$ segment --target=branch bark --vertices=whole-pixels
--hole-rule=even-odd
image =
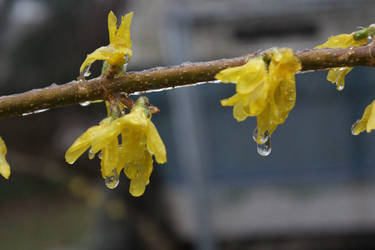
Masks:
[[[81,103],[87,101],[91,101],[105,98],[105,93],[104,88],[111,92],[122,92],[131,93],[170,88],[215,80],[214,76],[219,72],[225,68],[239,66],[245,64],[249,58],[259,55],[261,53],[255,53],[229,59],[225,59],[203,62],[184,64],[177,66],[150,69],[145,71],[135,72],[129,72],[125,76],[114,79],[99,77],[93,79],[81,81],[73,81],[65,84],[52,86],[40,89],[36,89],[18,94],[0,97],[0,118],[12,116],[18,116],[23,114],[37,112],[41,110]],[[300,60],[302,64],[302,71],[319,70],[335,67],[352,66],[375,66],[375,48],[374,44],[370,44],[362,47],[339,49],[324,49],[297,51],[296,55]]]

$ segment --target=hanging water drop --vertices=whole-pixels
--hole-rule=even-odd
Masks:
[[[271,140],[269,137],[266,142],[262,144],[257,144],[257,151],[259,155],[263,156],[267,156],[271,153],[272,149],[271,144]]]
[[[102,151],[100,151],[99,155],[98,153],[98,158],[101,159],[102,159]]]
[[[257,143],[257,142],[261,143],[262,144],[266,143],[269,139],[269,133],[270,132],[266,131],[263,136],[262,134],[260,137],[258,142],[258,128],[257,127],[253,130],[253,134],[252,136],[253,140]]]
[[[85,67],[83,71],[84,72],[82,72],[84,77],[89,77],[91,75],[90,68],[91,65],[89,65]]]
[[[105,179],[105,184],[109,189],[113,189],[117,187],[119,183],[119,176],[116,169],[113,169],[112,172],[113,175],[109,176],[108,175]]]
[[[88,152],[88,157],[91,161],[95,156],[95,155],[92,150],[91,148]]]
[[[79,104],[82,106],[87,106],[91,104],[91,102],[90,101],[86,101]]]
[[[351,131],[352,135],[357,135],[359,134],[355,132],[355,128],[360,121],[361,120],[357,120],[351,127]]]
[[[340,91],[344,89],[344,85],[342,84],[338,85],[337,86],[337,90]]]
[[[125,55],[124,58],[124,62],[125,62],[123,66],[123,72],[126,72],[127,71],[127,67],[128,65],[129,59],[128,55]]]
[[[91,65],[87,65],[89,66],[86,66],[82,72],[80,74],[77,79],[80,83],[81,82],[85,80],[85,77],[89,77],[91,75],[90,68]]]

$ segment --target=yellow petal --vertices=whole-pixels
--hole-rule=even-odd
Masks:
[[[101,167],[102,177],[105,178],[113,175],[113,171],[115,168],[117,172],[117,166],[119,158],[118,144],[118,140],[116,136],[102,149],[101,156]]]
[[[374,100],[371,104],[366,107],[362,117],[358,122],[356,122],[352,129],[353,134],[356,135],[366,130],[368,134],[371,130],[375,129],[375,102]]]
[[[10,175],[10,167],[4,156],[0,156],[0,173],[4,178],[8,179]]]
[[[266,73],[265,64],[263,60],[256,60],[260,62],[261,63],[254,64],[251,69],[248,66],[248,73],[242,76],[238,79],[238,83],[236,85],[236,92],[242,94],[247,94],[255,90],[259,85],[264,84],[265,84],[266,78]]]
[[[97,60],[104,60],[108,62],[109,64],[114,65],[123,65],[125,61],[124,60],[124,55],[125,57],[124,51],[121,51],[111,46],[104,46],[97,49],[93,52],[90,54],[88,54],[85,60],[81,66],[80,68],[80,72],[83,72],[85,68],[89,66],[94,62]]]
[[[8,179],[10,175],[10,167],[8,163],[5,158],[7,151],[6,145],[2,138],[0,136],[0,173],[4,178]]]
[[[340,68],[334,68],[329,70],[327,76],[327,80],[331,82],[332,83],[336,84],[337,90],[342,91],[345,85],[345,76],[354,68],[350,67],[342,67]]]
[[[361,46],[367,43],[367,38],[362,39],[358,40],[355,40],[353,34],[339,34],[341,35],[333,36],[329,37],[327,41],[325,43],[315,47],[316,49],[323,48],[345,48],[353,46],[356,47]]]
[[[131,12],[123,16],[122,17],[122,18],[120,26],[116,34],[116,38],[113,44],[113,46],[120,48],[125,48],[129,50],[131,50],[131,49],[130,28],[133,15],[133,12]]]
[[[89,128],[86,132],[76,139],[76,140],[70,148],[69,148],[65,154],[65,159],[69,164],[73,164],[90,146],[91,134],[100,129],[100,127],[99,126],[96,126]]]
[[[138,197],[142,195],[145,191],[145,187],[146,187],[147,180],[144,180],[146,179],[139,177],[141,178],[136,178],[131,180],[130,182],[130,186],[129,191],[134,197]]]
[[[272,117],[270,105],[267,105],[267,106],[260,115],[257,116],[257,125],[258,133],[259,137],[257,139],[257,143],[261,144],[265,142],[261,142],[261,136],[267,133],[268,133],[268,136],[271,136],[276,128],[277,128],[278,124],[275,123],[272,119]]]
[[[248,77],[250,81],[251,80],[256,81],[260,81],[262,77],[262,75],[265,70],[265,64],[262,58],[260,57],[256,57],[258,58],[253,58],[251,59],[245,64],[241,66],[228,68],[221,71],[214,77],[224,83],[237,83],[239,79],[243,77]]]
[[[229,98],[221,100],[221,105],[224,106],[233,106],[237,103],[241,101],[242,101],[243,98],[247,98],[246,97],[245,95],[238,94],[238,93]]]
[[[245,104],[244,106],[243,102],[239,102],[235,104],[233,108],[233,115],[236,120],[240,122],[241,121],[245,120],[248,116],[248,114],[245,109]]]
[[[296,98],[296,89],[295,85],[294,76],[293,78],[289,80],[285,80],[280,83],[276,89],[273,96],[274,97],[270,103],[273,117],[273,122],[279,124],[283,123],[286,119],[289,113],[293,108],[295,104]]]
[[[224,83],[233,83],[237,82],[239,78],[240,78],[244,71],[245,66],[240,66],[238,67],[234,67],[225,69],[216,74],[215,78],[219,80]]]
[[[263,111],[267,104],[267,99],[269,95],[269,85],[270,84],[266,83],[258,86],[249,96],[248,104],[244,103],[244,104],[248,106],[246,110],[247,110],[249,116],[255,116],[259,114]]]
[[[154,155],[156,160],[159,164],[164,164],[167,160],[166,155],[166,151],[165,146],[154,124],[149,120],[148,122],[147,137],[147,146]]]
[[[115,121],[111,122],[111,118],[105,118],[101,123],[96,130],[91,133],[90,136],[91,149],[93,153],[94,154],[95,154],[103,148],[115,138],[120,134],[120,132],[118,128],[117,129],[111,124],[115,122]]]
[[[113,12],[111,10],[108,16],[108,25],[109,37],[110,43],[116,42],[115,41],[115,37],[117,30],[117,19]]]

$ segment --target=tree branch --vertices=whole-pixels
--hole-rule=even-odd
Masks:
[[[250,55],[246,55],[230,59],[224,59],[205,62],[191,63],[176,66],[150,69],[145,71],[135,72],[129,72],[125,76],[114,79],[103,77],[98,77],[93,79],[81,81],[74,81],[61,85],[56,85],[40,89],[33,90],[18,94],[0,97],[0,118],[21,115],[27,113],[37,112],[40,110],[81,103],[87,101],[91,101],[105,98],[105,93],[104,88],[111,92],[122,92],[131,93],[170,88],[215,80],[214,76],[223,69],[242,65],[246,63],[248,59],[263,53],[259,52]],[[295,54],[300,60],[302,64],[302,71],[317,70],[325,69],[334,67],[353,66],[375,66],[375,48],[374,44],[370,44],[362,47],[339,49],[324,49],[299,51]]]

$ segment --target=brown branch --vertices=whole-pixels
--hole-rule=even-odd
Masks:
[[[130,93],[170,88],[215,80],[214,77],[218,72],[225,68],[243,65],[250,58],[260,53],[255,53],[251,55],[246,55],[230,59],[224,59],[212,61],[184,64],[178,66],[158,68],[137,72],[131,72],[122,77],[114,79],[106,77],[100,77],[84,81],[74,81],[61,85],[55,85],[41,89],[37,89],[18,94],[0,97],[0,118],[20,115],[37,111],[43,109],[48,109],[61,106],[65,106],[94,100],[103,99],[105,94],[103,87],[110,92],[123,92]],[[353,66],[375,66],[375,46],[371,45],[356,48],[307,50],[296,52],[296,55],[300,60],[302,64],[302,71],[327,69],[332,67]]]

